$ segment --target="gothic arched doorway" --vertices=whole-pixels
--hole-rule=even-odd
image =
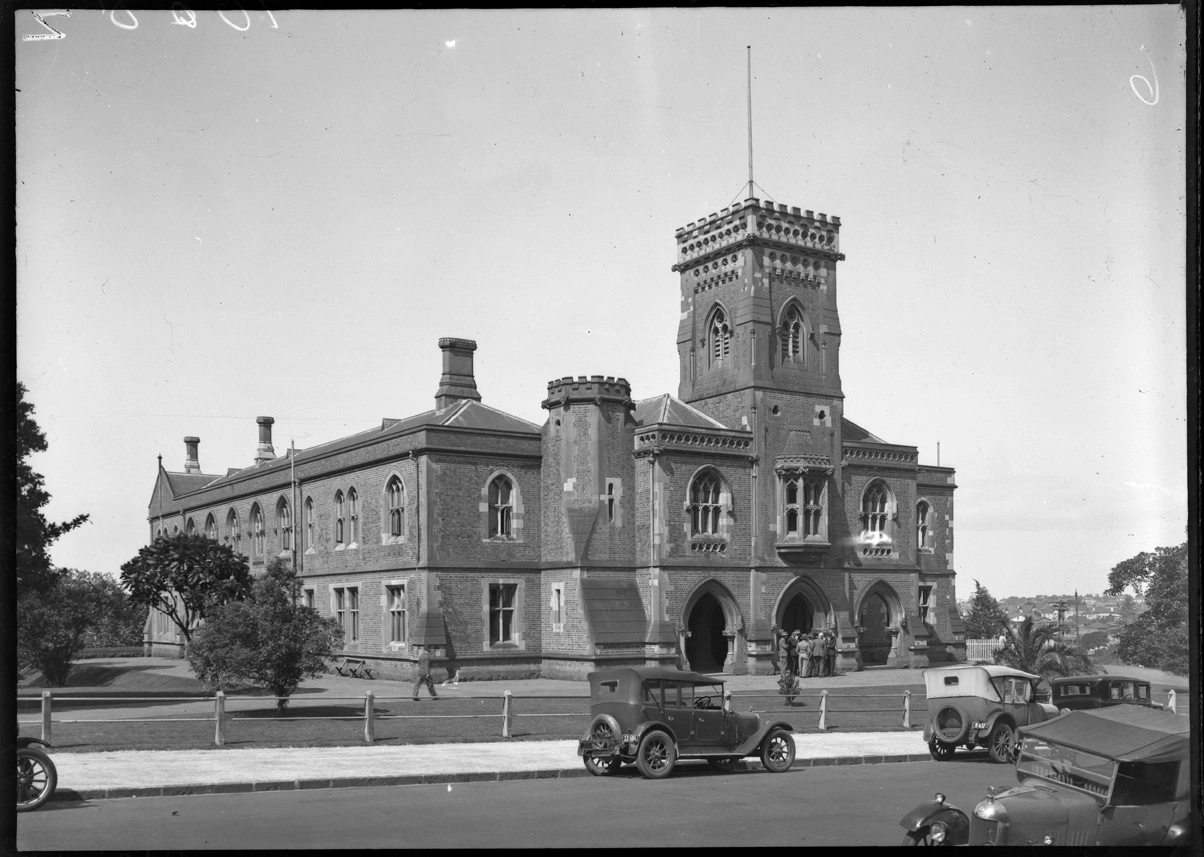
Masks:
[[[859,635],[859,649],[862,661],[865,666],[893,665],[895,661],[894,646],[898,632],[896,616],[898,610],[892,611],[893,592],[880,585],[872,588],[862,600],[858,615]]]
[[[690,634],[686,641],[685,651],[689,668],[697,672],[711,673],[723,671],[728,658],[729,650],[725,614],[722,606],[712,593],[704,592],[689,610],[686,626]]]

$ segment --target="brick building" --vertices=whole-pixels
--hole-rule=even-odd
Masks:
[[[197,437],[187,437],[184,472],[159,470],[149,509],[150,536],[190,529],[227,542],[246,555],[255,570],[277,555],[297,564],[308,603],[343,624],[346,654],[371,660],[382,675],[408,676],[419,644],[435,648],[436,662],[466,678],[539,676],[576,677],[602,665],[675,663],[679,645],[696,670],[764,674],[773,671],[772,627],[836,630],[840,668],[915,667],[964,657],[964,627],[954,600],[953,469],[919,464],[915,447],[886,442],[846,418],[839,374],[840,327],[837,306],[840,219],[750,198],[676,231],[681,298],[679,392],[633,401],[627,380],[602,375],[549,381],[543,427],[488,407],[475,388],[473,341],[446,338],[434,410],[317,447],[277,457],[271,441],[272,418],[258,417],[259,443],[253,466],[219,475],[200,472]],[[174,628],[154,614],[147,624],[148,644],[158,655],[180,651]]]

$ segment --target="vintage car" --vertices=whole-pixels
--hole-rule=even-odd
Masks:
[[[1065,845],[1072,846],[1189,845],[1191,800],[1188,719],[1174,713],[1140,706],[1122,705],[1103,709],[1073,712],[1020,730],[1016,770],[1019,786],[997,793],[990,788],[986,799],[977,803],[970,818],[939,794],[904,817],[900,824],[907,830],[903,844],[952,845]]]
[[[928,713],[923,735],[932,757],[939,761],[949,760],[959,745],[971,749],[984,745],[994,760],[1001,763],[1011,763],[1015,730],[1019,727],[1042,722],[1058,715],[1056,706],[1037,701],[1037,683],[1043,680],[1038,676],[998,665],[959,665],[924,670]]]
[[[1056,678],[1051,681],[1052,695],[1051,702],[1061,710],[1074,710],[1091,709],[1123,704],[1134,704],[1157,708],[1163,708],[1160,704],[1153,702],[1150,682],[1129,676],[1117,675],[1085,675]]]
[[[759,713],[732,711],[730,693],[725,693],[722,681],[695,672],[659,667],[601,669],[588,675],[591,693],[591,722],[577,749],[591,775],[611,774],[623,764],[633,763],[644,777],[656,779],[668,776],[679,759],[704,759],[716,770],[730,771],[742,757],[758,756],[766,770],[779,773],[790,769],[796,755],[791,725],[783,721],[763,721]]]

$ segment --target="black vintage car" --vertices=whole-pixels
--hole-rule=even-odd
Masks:
[[[1191,846],[1191,780],[1188,754],[1189,720],[1170,712],[1132,705],[1120,705],[1097,710],[1075,711],[1020,730],[1015,771],[1020,785],[1001,792],[990,789],[969,816],[941,796],[916,808],[900,821],[906,831],[903,845],[988,845],[1021,846],[1062,845],[1077,847],[1158,845]]]
[[[783,721],[763,721],[758,713],[732,711],[730,693],[725,693],[722,681],[702,674],[670,668],[636,667],[598,671],[588,674],[591,691],[591,724],[579,741],[578,754],[591,774],[600,775],[614,772],[623,764],[635,764],[642,775],[653,780],[668,776],[679,759],[704,759],[716,770],[731,771],[740,758],[757,755],[766,770],[779,773],[790,769],[796,752],[790,724]]]
[[[1119,675],[1084,675],[1056,678],[1050,682],[1052,689],[1052,703],[1061,710],[1078,710],[1099,708],[1124,704],[1133,704],[1162,709],[1160,704],[1153,702],[1150,682],[1134,677]]]

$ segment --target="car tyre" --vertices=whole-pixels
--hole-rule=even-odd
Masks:
[[[942,843],[933,842],[931,834],[931,826],[926,825],[914,831],[907,831],[901,844],[904,846],[930,846],[947,845],[946,841]]]
[[[615,746],[621,738],[617,730],[617,721],[608,715],[601,715],[592,723],[590,731],[590,738],[609,747]],[[620,758],[598,759],[587,755],[584,759],[585,766],[590,775],[601,776],[613,773],[621,767],[621,762]]]
[[[928,742],[928,747],[931,757],[937,761],[948,761],[952,759],[956,750],[956,745],[946,744],[935,739]]]
[[[768,771],[775,773],[782,773],[790,769],[795,757],[795,746],[791,733],[779,728],[771,731],[766,737],[762,745],[761,760],[763,767]]]
[[[57,772],[55,766],[46,753],[36,748],[22,748],[17,750],[17,777],[16,781],[17,801],[16,812],[24,812],[36,810],[50,799],[54,792],[57,784]]]
[[[637,768],[644,777],[651,779],[659,779],[669,776],[676,762],[677,752],[673,740],[667,733],[658,730],[645,735],[639,745],[636,757]]]
[[[1004,764],[1011,764],[1014,760],[1015,731],[1007,722],[997,722],[992,730],[988,739],[988,750],[992,758],[996,762]]]

